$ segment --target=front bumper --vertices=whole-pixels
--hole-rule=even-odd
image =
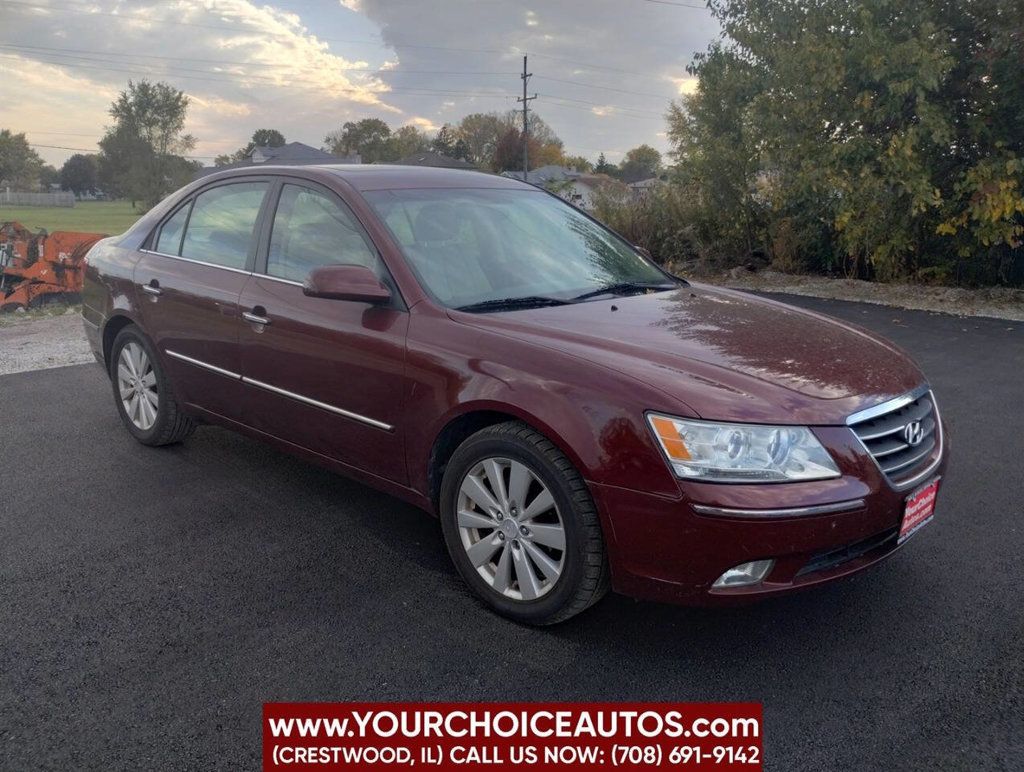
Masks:
[[[897,535],[906,499],[914,490],[895,490],[845,426],[814,430],[841,467],[841,478],[801,483],[738,485],[680,482],[680,496],[671,498],[595,483],[590,484],[605,524],[614,590],[633,597],[692,605],[719,605],[751,600],[806,588],[857,572],[892,554],[898,548]],[[776,562],[762,583],[749,586],[712,589],[712,584],[725,571],[741,563],[771,558]],[[860,502],[841,511],[776,517],[701,515],[711,510],[779,510],[833,505],[839,502]],[[945,472],[949,442],[943,442],[935,470],[921,485]]]

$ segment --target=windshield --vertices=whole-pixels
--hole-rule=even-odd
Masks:
[[[402,189],[364,192],[364,196],[390,230],[425,288],[442,303],[452,308],[500,306],[503,301],[535,301],[552,303],[598,296],[605,287],[620,291],[623,285],[664,288],[675,286],[675,282],[616,235],[561,201],[541,191],[480,189]]]

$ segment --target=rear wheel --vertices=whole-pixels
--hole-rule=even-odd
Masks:
[[[605,595],[609,582],[603,539],[596,510],[585,483],[567,458],[546,438],[520,422],[510,422],[486,428],[466,440],[453,455],[446,469],[441,492],[441,523],[448,549],[463,579],[484,602],[502,614],[520,622],[542,625],[558,623],[584,610]]]
[[[132,436],[145,445],[156,446],[176,443],[186,438],[195,429],[195,423],[181,412],[174,398],[170,385],[150,343],[135,325],[127,325],[116,337],[111,350],[111,377],[116,406],[123,422]]]

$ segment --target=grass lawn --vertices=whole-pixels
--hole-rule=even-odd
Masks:
[[[0,206],[0,223],[15,220],[31,230],[43,228],[51,232],[56,230],[99,233],[114,235],[122,233],[143,214],[134,210],[129,201],[85,201],[76,203],[73,208],[53,207]]]

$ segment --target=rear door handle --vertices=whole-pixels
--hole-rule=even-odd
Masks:
[[[242,313],[243,319],[251,323],[258,325],[268,325],[272,322],[270,319],[253,312],[246,311]]]
[[[150,283],[142,285],[143,291],[155,297],[161,295],[162,291],[159,286],[159,282],[154,279]]]

